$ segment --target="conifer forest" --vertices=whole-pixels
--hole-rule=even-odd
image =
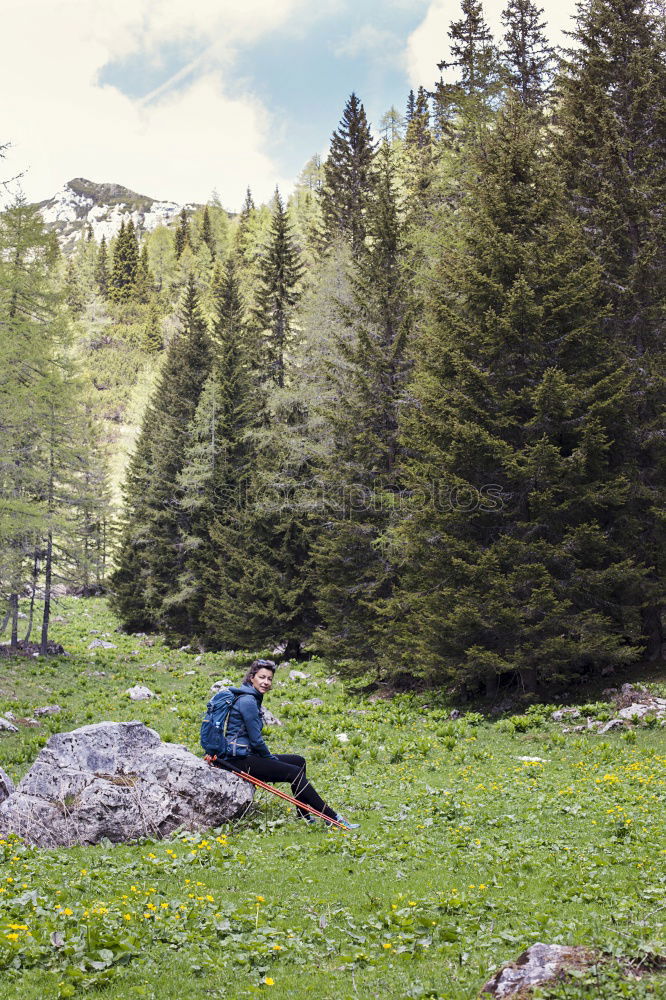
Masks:
[[[111,239],[96,240],[90,227],[68,248],[20,193],[0,213],[0,641],[48,652],[53,594],[106,595],[126,632],[159,632],[170,646],[204,651],[286,649],[287,655],[318,654],[345,677],[407,689],[446,687],[474,698],[509,690],[536,693],[590,683],[608,670],[662,658],[664,638],[664,369],[666,114],[663,5],[651,0],[581,0],[567,50],[554,49],[535,0],[506,0],[500,35],[491,35],[480,0],[463,0],[449,27],[450,54],[434,91],[418,88],[376,122],[369,122],[361,93],[342,94],[327,156],[312,156],[288,197],[277,188],[271,202],[257,205],[249,188],[240,213],[229,213],[218,198],[185,208],[173,222],[144,232],[130,218]]]

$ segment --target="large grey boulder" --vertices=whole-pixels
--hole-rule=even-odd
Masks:
[[[243,815],[253,801],[252,786],[232,774],[213,768],[181,746],[162,742],[158,734],[140,722],[115,723],[105,722],[52,736],[16,789],[0,805],[0,837],[14,832],[35,846],[48,847],[93,844],[104,838],[120,843],[146,837],[165,837],[179,827],[192,830],[208,829]]]
[[[12,794],[15,787],[11,779],[0,766],[0,803]]]
[[[491,996],[499,998],[512,997],[526,997],[531,988],[565,976],[567,971],[576,968],[586,967],[594,961],[594,957],[590,951],[580,946],[565,946],[536,943],[521,954],[517,960],[502,967],[482,988],[480,997]]]

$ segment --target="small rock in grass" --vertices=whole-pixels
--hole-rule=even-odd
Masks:
[[[18,732],[18,728],[11,722],[7,718],[0,717],[0,731],[11,732],[15,733]]]
[[[569,970],[586,967],[594,963],[595,957],[589,950],[581,946],[550,945],[538,942],[533,945],[521,954],[517,960],[502,967],[482,988],[480,997],[491,995],[499,998],[523,996],[533,987],[562,977]]]
[[[146,638],[147,634],[144,632],[135,632],[137,633],[132,633],[132,636],[138,638]]]
[[[461,717],[461,713],[459,709],[454,709],[450,712],[449,717],[451,720],[455,720]]]
[[[196,671],[194,670],[189,670],[191,671],[186,671],[184,672],[184,676],[192,676],[196,674]]]
[[[49,705],[40,707],[34,710],[34,714],[35,718],[38,718],[44,716],[52,715],[60,713],[62,709],[59,705]]]
[[[599,735],[604,734],[612,729],[620,727],[623,728],[625,724],[624,720],[616,718],[606,722],[602,726],[599,730]]]
[[[324,704],[323,699],[319,698],[312,698],[304,701],[304,704],[309,705],[313,707],[318,707]]]
[[[307,673],[303,672],[299,670],[291,670],[289,673],[289,679],[293,681],[298,680],[304,680],[309,679],[311,675]]]
[[[634,717],[641,718],[650,713],[651,709],[649,705],[641,703],[632,703],[631,705],[619,710],[618,714],[621,718],[630,720]]]
[[[100,639],[94,639],[89,645],[88,650],[101,648],[104,649],[115,649],[118,647],[116,645],[108,641]]]
[[[198,654],[195,658],[195,662],[201,662],[202,658],[202,654]]]
[[[337,683],[338,678],[334,676],[329,676],[331,677],[326,678],[325,682],[328,686],[332,684]]]
[[[232,679],[224,678],[218,681],[217,681],[212,684],[210,689],[210,693],[216,693],[225,688],[228,687],[234,683]]]
[[[148,687],[141,685],[136,685],[125,692],[131,700],[135,701],[148,700],[155,697],[155,694]]]
[[[551,761],[548,759],[543,759],[539,757],[519,756],[517,760],[528,763],[546,763]]]
[[[554,711],[551,715],[552,720],[558,722],[562,721],[566,717],[572,719],[579,718],[581,714],[579,709],[575,708],[566,708]]]
[[[51,623],[63,624],[67,621],[64,617],[60,616],[55,616],[50,619]]]
[[[345,743],[349,742],[349,736],[345,733],[338,733],[337,735],[336,733],[336,738],[339,742],[344,743]]]
[[[191,647],[190,643],[186,645],[184,645],[179,648],[179,652],[181,652],[188,651]]]
[[[269,726],[281,726],[282,722],[266,708],[262,707],[261,710],[261,715],[264,725]]]

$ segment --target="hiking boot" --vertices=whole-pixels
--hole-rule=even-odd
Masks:
[[[348,820],[341,814],[336,814],[336,818],[337,822],[341,824],[345,829],[352,830],[358,829],[361,825],[358,823],[353,823]]]

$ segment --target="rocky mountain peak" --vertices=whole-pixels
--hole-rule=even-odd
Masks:
[[[39,208],[47,226],[57,232],[62,248],[67,253],[90,225],[97,242],[105,235],[107,242],[118,232],[122,223],[132,220],[138,232],[150,231],[160,225],[169,225],[184,207],[172,201],[160,201],[133,191],[117,183],[99,183],[80,177],[69,181],[50,199],[40,203]],[[188,205],[191,209],[197,206]]]

